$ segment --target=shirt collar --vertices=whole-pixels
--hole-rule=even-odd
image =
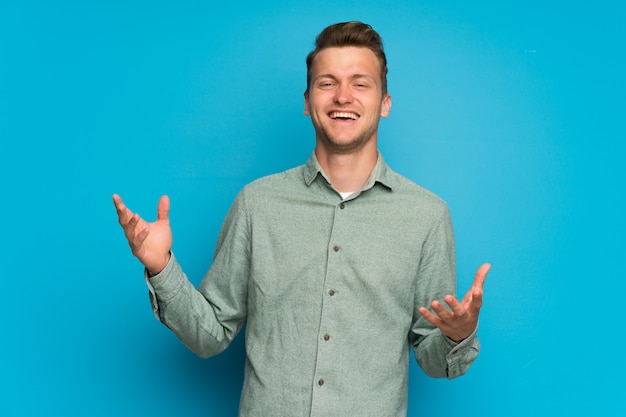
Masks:
[[[391,190],[393,189],[395,177],[393,172],[384,160],[382,154],[378,150],[378,155],[377,162],[372,171],[367,181],[363,187],[363,191],[373,187],[377,183],[379,183]],[[330,182],[319,163],[315,155],[314,151],[304,167],[304,180],[307,186],[310,186],[319,174],[326,182],[330,184]]]

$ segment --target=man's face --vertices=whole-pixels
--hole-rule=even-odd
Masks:
[[[321,50],[315,58],[311,67],[311,82],[308,93],[305,93],[305,115],[310,115],[316,132],[317,145],[325,147],[328,152],[347,154],[360,150],[368,143],[376,139],[380,117],[386,117],[391,107],[391,97],[387,94],[383,96],[380,65],[374,53],[366,47],[333,47]]]

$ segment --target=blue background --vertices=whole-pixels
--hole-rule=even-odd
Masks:
[[[62,415],[67,416],[235,416],[243,374],[243,336],[223,354],[205,361],[194,356],[152,316],[140,265],[131,255],[115,216],[110,194],[120,192],[130,207],[152,220],[160,194],[171,195],[175,251],[193,282],[198,284],[209,264],[222,219],[239,189],[252,179],[304,163],[313,149],[314,135],[309,119],[303,116],[304,60],[318,32],[329,23],[357,19],[371,23],[384,37],[389,63],[389,88],[394,100],[391,115],[381,124],[380,147],[387,161],[397,171],[439,194],[450,204],[457,239],[459,292],[467,290],[479,263],[492,262],[481,319],[482,354],[466,376],[453,381],[427,379],[414,363],[411,368],[409,415],[519,416],[570,415],[623,415],[624,247],[624,126],[626,9],[622,2],[489,1],[333,1],[211,2],[106,1],[0,1],[0,65],[1,291],[0,416]]]

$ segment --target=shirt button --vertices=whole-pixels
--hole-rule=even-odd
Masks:
[[[318,385],[321,386],[325,385],[324,384],[324,380],[323,379],[319,379],[318,381]]]
[[[323,335],[325,336],[323,337],[325,341],[328,341],[330,339],[330,335],[326,334],[327,335]]]
[[[343,210],[345,208],[345,204],[344,203],[340,203],[339,207]]]
[[[335,245],[333,248],[334,251],[336,252],[340,251],[338,250],[340,249],[338,245]]]
[[[331,289],[328,293],[331,297],[335,295],[335,291]]]

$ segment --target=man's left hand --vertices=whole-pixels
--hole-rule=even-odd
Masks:
[[[429,322],[440,329],[442,333],[455,342],[459,343],[471,335],[475,330],[478,324],[478,317],[482,303],[484,287],[484,282],[491,266],[488,262],[479,267],[475,275],[474,282],[461,301],[458,301],[453,295],[445,295],[444,300],[451,310],[446,309],[439,301],[435,300],[431,304],[434,313],[430,312],[427,308],[423,307],[419,309],[420,314]]]

